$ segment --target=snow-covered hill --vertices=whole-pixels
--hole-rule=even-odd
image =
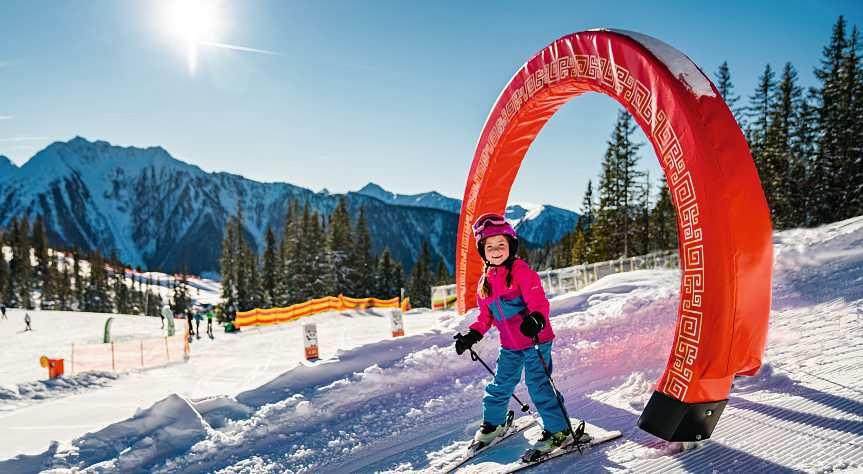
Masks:
[[[580,291],[553,298],[552,319],[556,334],[554,373],[571,415],[586,418],[603,429],[621,430],[623,437],[577,457],[568,456],[539,466],[534,472],[800,472],[860,471],[863,464],[863,216],[815,229],[786,231],[776,234],[773,303],[764,367],[756,377],[738,379],[712,439],[692,446],[664,442],[636,428],[636,420],[666,362],[675,322],[680,272],[667,270],[641,271],[611,275]],[[270,369],[275,352],[247,333],[231,339],[231,352],[247,363],[243,368],[269,374],[269,383],[246,382],[242,391],[218,387],[219,375],[201,377],[200,390],[188,390],[188,379],[163,379],[151,373],[135,374],[151,386],[179,384],[177,392],[154,404],[114,391],[111,402],[141,408],[134,417],[120,418],[98,430],[48,446],[53,431],[40,425],[74,425],[75,419],[34,418],[39,405],[0,440],[0,450],[31,454],[0,462],[0,471],[31,472],[41,469],[86,469],[90,472],[136,471],[167,472],[250,472],[439,471],[464,448],[481,419],[481,399],[488,376],[481,366],[453,352],[451,335],[471,322],[448,311],[407,314],[435,320],[407,337],[358,345],[316,364]],[[493,472],[528,444],[517,435],[464,467],[464,472]],[[92,408],[109,388],[93,388],[91,394],[64,398],[69,410]],[[479,355],[494,362],[498,344],[493,333],[478,344]],[[199,398],[203,392],[224,393],[233,397]],[[278,331],[299,331],[296,326],[287,325]],[[0,418],[0,424],[12,418],[19,410]],[[248,362],[255,350],[264,358]],[[43,451],[35,450],[37,434]],[[516,394],[528,398],[522,386]]]
[[[151,294],[158,294],[164,303],[170,301],[173,297],[174,289],[182,279],[181,275],[153,271],[147,272],[124,268],[124,280],[127,287],[136,289],[148,287]],[[185,275],[186,282],[193,305],[204,304],[216,305],[221,302],[221,282],[195,275]],[[58,271],[68,270],[70,274],[74,273],[74,260],[64,252],[48,249],[49,255],[54,258]],[[83,277],[88,278],[90,274],[91,266],[87,259],[80,258],[79,263]],[[0,255],[4,255],[7,261],[11,260],[13,250],[7,246],[0,246]],[[41,293],[38,289],[32,292],[34,307],[40,307]],[[35,267],[38,262],[33,251],[31,249],[31,265]],[[145,314],[146,308],[141,308],[141,314]],[[109,274],[116,270],[110,268]]]

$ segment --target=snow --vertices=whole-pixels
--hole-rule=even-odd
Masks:
[[[9,321],[0,321],[0,339],[3,343],[4,364],[0,366],[0,422],[5,427],[0,432],[0,460],[23,452],[29,454],[42,452],[52,439],[67,443],[86,433],[134,415],[135,411],[176,393],[186,398],[205,402],[201,409],[216,425],[227,414],[247,413],[249,408],[218,397],[223,396],[236,397],[254,406],[280,385],[289,387],[291,369],[302,371],[304,356],[302,341],[302,324],[317,323],[321,357],[327,360],[326,365],[333,364],[339,350],[391,338],[389,316],[391,310],[376,310],[324,313],[283,325],[242,329],[240,333],[226,334],[216,325],[214,340],[204,339],[194,341],[191,346],[191,358],[188,363],[122,374],[111,380],[92,379],[80,381],[75,389],[50,384],[36,397],[5,395],[19,393],[21,385],[36,384],[47,377],[47,370],[38,365],[40,355],[65,358],[68,372],[71,342],[101,342],[103,325],[107,317],[114,317],[112,332],[115,338],[152,337],[162,334],[160,318],[89,313],[30,311],[35,331],[23,333],[23,310],[9,309]],[[437,327],[438,319],[434,313],[410,312],[404,316],[406,339]],[[350,366],[347,370],[370,365],[364,362]],[[183,329],[184,321],[177,320],[178,328]],[[50,397],[51,404],[39,403]],[[307,383],[301,380],[297,384],[302,387]],[[258,388],[257,392],[243,393]]]
[[[481,420],[481,399],[490,375],[478,364],[453,352],[451,334],[465,329],[476,313],[463,318],[451,312],[414,310],[405,315],[406,337],[392,339],[386,314],[331,313],[279,326],[259,328],[192,343],[192,359],[186,364],[126,374],[99,383],[82,381],[83,393],[61,391],[50,400],[25,400],[20,408],[0,399],[7,412],[0,412],[0,460],[0,472],[66,471],[231,472],[438,472],[463,450]],[[552,298],[552,319],[557,337],[554,349],[554,375],[572,416],[585,418],[599,429],[622,432],[622,437],[590,449],[578,457],[565,456],[534,468],[532,472],[604,471],[667,472],[860,471],[863,467],[863,248],[863,217],[813,229],[798,229],[775,234],[773,306],[763,368],[756,376],[737,378],[727,406],[711,439],[700,443],[668,443],[639,430],[635,423],[666,363],[674,329],[680,274],[668,269],[613,274],[580,291]],[[506,469],[536,434],[528,430],[501,443],[464,467],[464,472],[494,472]],[[316,320],[323,358],[314,364],[302,361],[301,325]],[[493,330],[476,347],[480,357],[493,365],[499,344]],[[22,353],[31,334],[2,333],[4,346]],[[5,375],[4,384],[20,387],[37,382]],[[529,399],[523,385],[516,395]]]
[[[672,75],[683,83],[687,89],[698,97],[716,97],[710,81],[692,60],[673,47],[655,38],[639,33],[626,30],[612,29],[610,31],[630,37],[645,47],[658,59],[667,66]]]

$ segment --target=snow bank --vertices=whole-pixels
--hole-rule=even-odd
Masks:
[[[0,463],[0,471],[7,472],[38,465],[40,469],[81,469],[88,468],[88,472],[141,472],[163,459],[183,452],[205,436],[206,425],[192,406],[182,397],[172,395],[146,409],[139,411],[133,418],[111,425],[97,432],[88,434],[74,441],[71,448],[58,453],[55,445],[40,456],[21,456]]]
[[[117,374],[106,372],[88,372],[70,376],[65,376],[54,379],[43,380],[14,385],[0,386],[0,413],[20,408],[36,402],[61,397],[94,389],[102,388],[109,385],[121,376]]]

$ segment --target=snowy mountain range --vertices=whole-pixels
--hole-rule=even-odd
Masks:
[[[565,234],[573,230],[580,215],[574,212],[554,206],[519,203],[509,204],[506,210],[506,218],[517,230],[520,238],[534,245],[541,245],[558,242]],[[396,194],[388,191],[373,183],[369,183],[357,192],[372,197],[390,204],[406,206],[425,207],[449,211],[458,214],[461,209],[461,200],[444,196],[434,191],[415,195]]]
[[[279,234],[290,200],[307,201],[313,211],[328,214],[335,208],[340,195],[314,191],[286,183],[263,183],[225,172],[210,173],[174,158],[162,147],[137,148],[116,146],[104,141],[92,141],[78,137],[66,142],[55,142],[39,152],[20,168],[0,155],[0,228],[7,228],[12,218],[44,216],[49,240],[55,245],[66,245],[88,250],[98,249],[107,255],[115,250],[121,260],[131,265],[171,272],[183,271],[211,275],[217,272],[223,227],[241,205],[247,237],[259,251],[263,249],[266,230],[270,226]],[[451,272],[454,265],[454,246],[460,201],[433,192],[412,196],[396,195],[371,183],[358,192],[347,192],[349,211],[355,217],[361,207],[365,208],[375,254],[381,252],[385,244],[408,272],[419,254],[421,238],[428,238],[434,256],[442,255]],[[537,209],[512,208],[508,213],[526,240],[539,245],[556,241],[573,227],[578,215],[561,209],[545,206]]]

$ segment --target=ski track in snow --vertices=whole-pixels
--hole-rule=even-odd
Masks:
[[[756,376],[737,378],[726,409],[711,439],[700,443],[666,443],[636,428],[636,421],[666,363],[676,320],[680,272],[668,270],[639,271],[609,276],[578,292],[552,298],[555,383],[565,395],[569,412],[607,430],[620,430],[624,437],[590,449],[580,456],[565,456],[534,467],[530,472],[670,472],[853,472],[863,467],[863,223],[862,217],[814,229],[800,229],[776,233],[773,302],[764,366]],[[136,416],[75,439],[68,445],[51,444],[45,452],[0,462],[0,471],[79,470],[90,472],[134,471],[171,472],[437,472],[458,456],[481,421],[481,399],[490,375],[478,364],[453,353],[451,335],[466,328],[476,314],[461,319],[450,312],[414,313],[438,319],[438,328],[350,348],[314,364],[300,364],[265,383],[228,396],[186,400],[174,395],[138,412]],[[240,385],[246,386],[271,370],[279,342],[250,331],[233,340],[232,344],[264,344],[266,355]],[[465,472],[481,462],[484,471],[494,473],[494,464],[512,462],[512,451],[527,443],[521,435],[512,437],[465,466]],[[496,359],[498,343],[494,330],[476,348],[489,365]],[[516,395],[530,400],[522,385]],[[202,389],[216,381],[202,378]]]

